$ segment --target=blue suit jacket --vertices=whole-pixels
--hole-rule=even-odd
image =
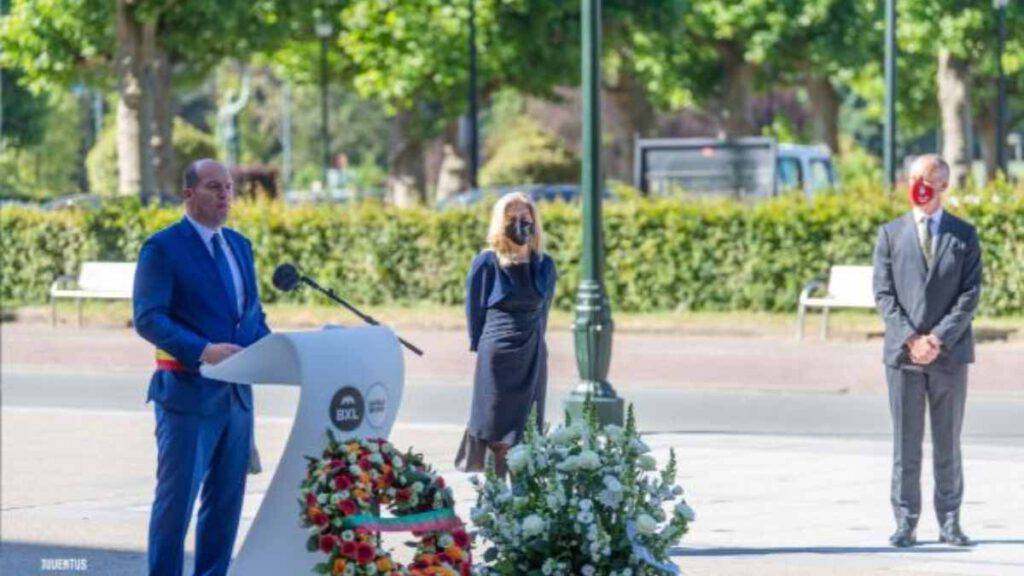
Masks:
[[[476,351],[484,326],[487,308],[494,306],[506,298],[513,288],[512,280],[507,271],[501,268],[497,254],[491,250],[485,250],[476,256],[467,277],[466,311],[471,351]],[[531,254],[531,275],[537,290],[546,300],[545,316],[542,326],[546,332],[547,320],[546,316],[552,302],[557,279],[557,273],[553,259],[545,253],[542,257]]]
[[[231,384],[201,377],[198,372],[201,355],[207,344],[226,342],[245,347],[270,333],[259,298],[251,244],[245,237],[230,229],[222,228],[223,236],[238,263],[245,287],[246,300],[241,318],[235,317],[236,303],[231,301],[217,271],[215,262],[193,225],[184,219],[151,236],[141,249],[136,270],[133,299],[135,329],[144,338],[179,361],[186,371],[156,370],[151,378],[147,400],[154,400],[166,409],[187,413],[208,415],[229,408],[231,394],[236,394],[244,407],[252,409],[251,386]]]

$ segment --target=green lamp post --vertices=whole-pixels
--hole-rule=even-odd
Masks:
[[[885,0],[885,34],[884,67],[885,92],[884,101],[883,156],[884,176],[886,189],[891,192],[895,188],[897,168],[897,115],[896,111],[897,103],[897,75],[896,62],[898,49],[896,36],[897,22],[897,0]]]
[[[997,85],[997,98],[995,146],[997,170],[1001,171],[1004,177],[1008,178],[1007,137],[1008,114],[1007,109],[1007,80],[1003,64],[1007,32],[1006,15],[1008,0],[995,0],[994,4],[997,11],[997,56],[996,60],[998,80]]]
[[[581,282],[578,290],[574,328],[575,346],[580,382],[566,401],[565,410],[575,417],[581,414],[585,401],[589,397],[602,424],[614,423],[621,425],[623,420],[623,400],[617,396],[607,378],[610,363],[613,328],[610,309],[603,285],[604,262],[601,206],[603,185],[600,161],[600,93],[601,19],[600,0],[582,0],[582,87],[583,109],[581,194],[583,202],[583,249],[581,267]]]

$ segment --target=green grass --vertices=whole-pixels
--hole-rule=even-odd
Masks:
[[[754,337],[793,336],[796,329],[796,314],[748,312],[699,312],[623,313],[613,312],[616,331],[634,333],[665,333],[700,336],[749,336]],[[367,306],[362,310],[383,323],[405,328],[453,330],[463,330],[466,324],[462,307],[427,304],[409,305]],[[323,304],[317,305],[283,304],[268,304],[266,308],[271,326],[291,328],[316,328],[328,322],[354,326],[360,322],[354,315],[339,307]],[[830,321],[831,336],[838,339],[860,339],[881,334],[884,326],[872,310],[833,311]],[[83,318],[87,326],[128,326],[131,315],[130,305],[124,301],[113,302],[91,301],[83,304]],[[975,329],[986,339],[1003,339],[1024,340],[1024,317],[980,318],[975,321]],[[34,305],[30,306],[4,306],[5,321],[49,322],[50,307]],[[566,330],[572,326],[573,312],[556,310],[551,313],[550,324],[552,330]],[[63,301],[58,306],[61,325],[75,326],[77,312],[73,301]],[[817,339],[821,316],[816,312],[807,316],[806,334],[809,339]]]

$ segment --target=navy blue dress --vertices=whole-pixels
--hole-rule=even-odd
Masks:
[[[520,442],[531,410],[536,405],[539,425],[543,416],[547,382],[547,349],[545,341],[547,318],[555,283],[554,263],[548,256],[533,256],[530,262],[501,267],[494,252],[483,252],[475,261],[467,282],[467,315],[472,349],[477,353],[472,408],[468,426],[456,460],[457,467],[469,471],[482,471],[488,443],[502,443],[510,446]]]

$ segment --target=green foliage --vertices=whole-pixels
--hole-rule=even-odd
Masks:
[[[0,76],[0,105],[2,124],[2,136],[5,146],[24,147],[38,145],[43,137],[45,120],[50,108],[45,96],[33,94],[18,82],[22,74],[15,70],[5,71]]]
[[[362,96],[385,107],[389,113],[414,110],[414,122],[408,129],[417,141],[434,135],[465,110],[469,67],[468,42],[469,0],[416,0],[396,2],[373,0],[327,1],[308,13],[308,33],[294,36],[307,41],[292,41],[273,57],[297,83],[317,83],[319,42],[313,30],[317,13],[333,25],[331,75]],[[577,4],[539,0],[475,0],[479,77],[483,97],[503,86],[513,86],[528,94],[549,95],[556,85],[571,80],[578,69],[576,35],[572,32],[578,18]]]
[[[99,137],[87,156],[86,165],[90,189],[95,193],[109,196],[117,194],[118,188],[118,166],[117,137],[115,125],[110,124],[101,132]]]
[[[79,105],[74,95],[62,90],[56,90],[48,95],[31,96],[23,91],[16,91],[11,99],[13,106],[29,116],[13,116],[11,124],[7,115],[9,98],[5,85],[3,96],[5,109],[3,120],[4,138],[10,138],[0,149],[0,197],[36,200],[79,192],[80,158],[83,135],[80,126]],[[21,98],[32,99],[32,105],[16,102]]]
[[[532,183],[547,183],[576,182],[580,172],[579,159],[568,149],[557,135],[549,131],[528,116],[520,116],[495,130],[488,143],[490,158],[481,171],[481,183],[486,186]]]
[[[348,157],[350,169],[359,171],[357,188],[380,186],[386,174],[370,174],[370,167],[385,166],[387,162],[389,125],[382,106],[375,102],[361,98],[352,90],[333,85],[329,89],[329,127],[332,156],[343,152]],[[318,85],[294,85],[292,126],[293,142],[292,160],[296,175],[292,185],[300,189],[309,189],[311,182],[322,180],[322,143],[320,137],[320,91]],[[242,129],[243,139],[273,141],[276,146],[274,159],[261,158],[262,161],[280,161],[280,147],[278,139],[268,139],[268,134],[278,135],[279,127],[275,125],[272,130],[252,126],[252,117],[261,109],[259,102],[254,102],[241,114],[244,124]],[[274,107],[262,109],[265,116],[279,122],[280,115],[279,108],[275,103]]]
[[[994,107],[996,68],[996,13],[991,2],[961,2],[957,0],[903,0],[898,3],[898,32],[899,57],[897,63],[900,132],[906,134],[923,134],[939,125],[936,81],[938,52],[941,47],[949,49],[953,56],[969,63],[971,81],[969,87],[975,113],[980,116]],[[867,105],[865,112],[868,119],[880,122],[883,114],[884,82],[882,70],[880,30],[884,30],[884,16],[878,11],[874,24],[867,29],[875,56],[861,59],[861,65],[852,67],[848,85],[857,96],[864,99]],[[1006,10],[1008,36],[1003,64],[1008,82],[1009,110],[1021,110],[1020,103],[1024,97],[1024,35],[1012,33],[1024,26],[1024,6],[1019,2],[1009,2]],[[877,8],[881,3],[876,0],[871,1]],[[1016,121],[1024,117],[1018,113]]]
[[[0,27],[0,65],[19,69],[24,72],[33,90],[42,91],[58,85],[67,85],[79,79],[109,86],[113,84],[108,73],[113,65],[113,50],[115,35],[113,26],[116,3],[108,0],[12,0],[9,13]]]
[[[175,167],[173,173],[182,175],[189,162],[202,158],[215,157],[217,153],[214,137],[179,118],[174,118],[173,145],[175,153]]]
[[[997,12],[991,2],[963,2],[959,0],[910,0],[900,4],[901,18],[901,50],[906,50],[925,73],[934,78],[937,69],[936,58],[940,47],[950,51],[951,56],[965,62],[970,76],[968,89],[976,115],[983,115],[992,110],[995,104],[997,70],[996,65],[997,44],[996,21]],[[1024,3],[1009,1],[1006,8],[1007,28],[1008,32],[1003,61],[1003,65],[1007,80],[1010,110],[1019,110],[1024,93],[1024,37],[1019,32],[1024,24]],[[935,87],[933,82],[931,94],[934,99]],[[920,60],[925,60],[926,66],[920,66]]]
[[[722,202],[680,204],[678,200],[639,200],[605,205],[606,284],[612,306],[623,311],[708,310],[791,311],[805,281],[825,278],[832,264],[870,264],[878,226],[906,209],[901,198],[890,199],[865,186],[809,201],[793,195],[753,206]],[[463,302],[465,274],[473,257],[483,246],[489,208],[436,212],[419,209],[398,210],[373,203],[339,206],[284,207],[273,202],[237,205],[231,225],[251,237],[265,301],[287,298],[315,302],[319,296],[306,290],[285,296],[269,287],[274,265],[290,260],[358,303],[427,302],[449,305]],[[143,207],[136,201],[106,205],[101,211],[46,214],[15,208],[1,209],[4,283],[0,295],[4,301],[41,302],[55,274],[76,272],[81,261],[98,259],[134,260],[144,237],[181,217],[177,210]],[[979,314],[993,316],[1024,313],[1024,190],[1001,182],[979,192],[952,197],[950,209],[977,226],[982,245],[986,279]],[[560,274],[555,305],[562,309],[572,309],[579,280],[580,216],[578,205],[543,205],[547,250],[554,256]]]
[[[96,253],[96,246],[87,229],[81,214],[70,212],[46,213],[34,210],[17,210],[4,208],[0,210],[0,253],[2,257],[2,301],[45,301],[52,280],[62,275],[72,275],[77,272],[80,263]]]
[[[90,189],[95,193],[107,196],[116,195],[118,188],[117,140],[116,126],[112,124],[106,127],[87,156],[86,163]],[[173,143],[175,155],[174,174],[181,174],[189,162],[200,158],[217,156],[216,144],[213,136],[199,130],[190,124],[179,118],[174,118]]]
[[[352,177],[351,186],[359,190],[371,190],[385,187],[387,172],[371,159],[367,157],[362,163],[350,168]]]
[[[879,158],[871,154],[862,146],[857,143],[851,138],[840,138],[841,154],[835,157],[836,167],[842,187],[853,189],[869,189],[873,184],[883,180],[881,162]]]
[[[107,0],[12,0],[10,13],[0,31],[0,63],[23,70],[34,88],[38,90],[82,80],[112,88],[116,77],[112,72],[116,56],[115,14],[118,2]],[[225,57],[246,55],[275,46],[291,33],[291,23],[297,14],[308,12],[308,3],[288,0],[194,0],[187,2],[172,2],[168,0],[137,0],[125,3],[131,17],[141,22],[151,22],[156,25],[157,45],[168,53],[172,64],[181,65],[178,73],[199,79]]]

